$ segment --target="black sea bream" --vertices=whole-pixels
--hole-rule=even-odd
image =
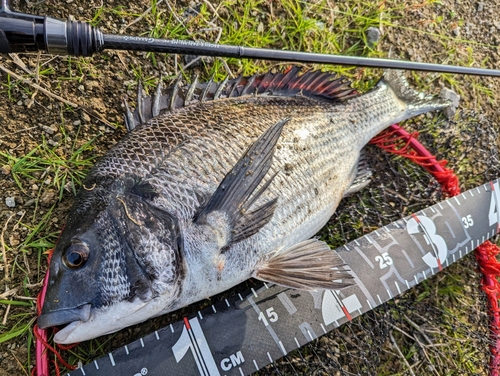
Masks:
[[[330,218],[343,196],[363,187],[362,179],[357,179],[360,152],[371,138],[390,125],[421,113],[446,107],[448,103],[411,90],[396,72],[388,72],[372,90],[362,95],[355,93],[344,79],[335,79],[330,73],[314,72],[301,73],[294,67],[287,72],[237,79],[217,84],[196,82],[182,89],[178,83],[162,94],[149,99],[139,95],[138,110],[128,114],[128,127],[134,129],[102,157],[89,173],[76,199],[51,261],[48,291],[39,324],[42,328],[68,324],[54,336],[57,343],[70,343],[90,339],[171,311],[221,292],[251,277],[298,289],[339,289],[351,283],[350,274],[338,254],[321,241],[311,238]]]

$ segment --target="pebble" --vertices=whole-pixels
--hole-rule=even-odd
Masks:
[[[28,199],[30,200],[26,201],[24,205],[27,207],[35,206],[36,202],[36,200],[34,199]]]
[[[11,172],[11,166],[9,165],[3,165],[1,168],[2,174],[7,175],[9,175]]]
[[[54,203],[57,197],[55,192],[50,190],[47,190],[41,195],[40,200],[41,205],[47,207]]]
[[[42,126],[42,128],[47,134],[52,135],[55,133],[56,129],[53,129],[56,127],[50,126],[51,127],[47,126]]]
[[[366,31],[366,35],[368,44],[371,46],[372,46],[377,42],[380,40],[381,34],[380,30],[378,28],[374,27],[369,27]]]
[[[14,197],[7,197],[5,200],[5,204],[10,208],[14,208],[16,206],[15,199]]]

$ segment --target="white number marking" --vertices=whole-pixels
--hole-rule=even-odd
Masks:
[[[201,375],[220,376],[220,372],[219,372],[211,351],[205,337],[197,318],[196,317],[189,320],[185,319],[185,323],[181,335],[177,341],[172,347],[172,350],[177,363],[179,363],[188,351],[190,350],[195,360],[198,369]]]
[[[433,252],[429,252],[422,257],[423,261],[429,266],[433,268],[440,267],[446,258],[448,253],[446,242],[441,236],[436,233],[436,227],[433,221],[429,218],[415,215],[408,221],[407,228],[408,234],[415,234],[421,232],[420,226],[423,228],[424,238],[428,244],[432,243],[437,249],[437,255]]]
[[[375,261],[378,261],[380,269],[383,269],[393,264],[393,260],[392,259],[388,254],[388,252],[385,252],[381,255],[379,255],[375,257]]]
[[[473,226],[474,224],[474,222],[470,214],[465,217],[462,217],[462,221],[464,225],[464,228],[468,229],[468,228]]]
[[[273,307],[271,307],[266,310],[267,317],[268,317],[270,322],[275,322],[278,320],[278,316]],[[258,320],[263,322],[265,326],[268,326],[269,324],[263,312],[262,311],[259,313]]]
[[[498,181],[493,184],[492,185],[492,194],[490,203],[489,216],[489,225],[491,226],[495,224],[496,223],[500,223],[500,212],[499,208],[500,198],[500,190],[499,186]]]

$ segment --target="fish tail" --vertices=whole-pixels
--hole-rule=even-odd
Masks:
[[[406,104],[406,108],[404,118],[406,119],[426,112],[443,109],[449,106],[451,102],[445,99],[440,98],[436,96],[426,94],[418,91],[411,88],[400,70],[386,70],[382,79],[378,82],[377,86],[380,87],[386,86],[390,88],[397,97]]]

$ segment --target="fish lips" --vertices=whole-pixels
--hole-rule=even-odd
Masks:
[[[62,325],[74,322],[79,321],[85,322],[89,320],[91,316],[91,304],[85,304],[78,307],[69,309],[63,309],[41,314],[37,319],[38,327],[44,329],[50,327]]]

